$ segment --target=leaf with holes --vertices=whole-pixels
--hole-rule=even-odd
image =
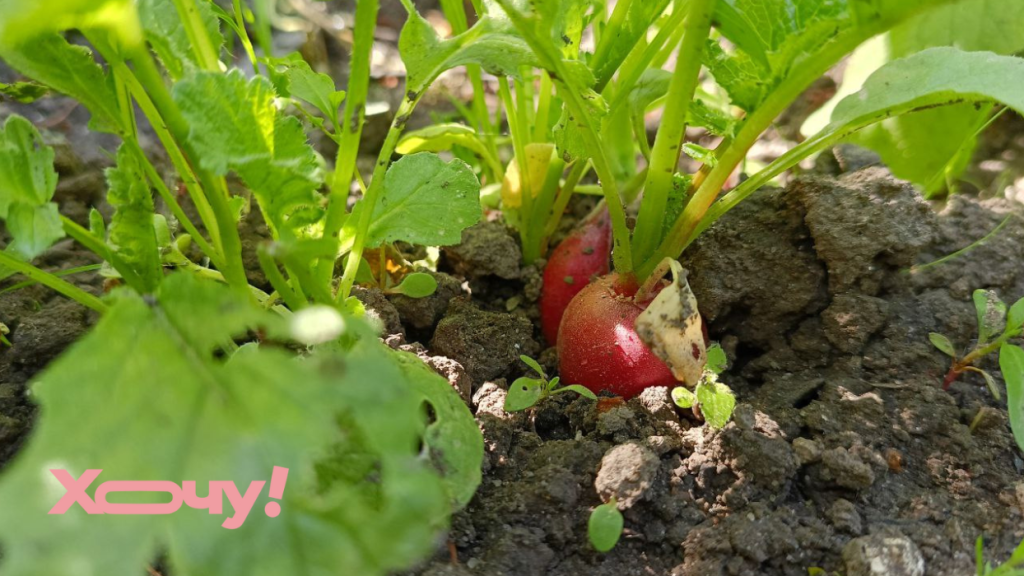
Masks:
[[[504,410],[507,412],[517,412],[533,407],[542,398],[546,384],[545,380],[525,377],[522,377],[515,380],[509,387],[504,404]]]

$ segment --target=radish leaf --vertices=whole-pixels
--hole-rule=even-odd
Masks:
[[[173,0],[138,0],[139,15],[146,39],[172,78],[179,79],[187,73],[201,68],[185,28],[180,22],[176,6]],[[215,52],[219,53],[224,42],[217,16],[213,8],[213,2],[194,2],[195,8],[203,24],[203,28],[211,40]]]
[[[429,246],[452,245],[460,242],[462,231],[479,221],[481,214],[479,203],[479,182],[472,170],[465,162],[456,159],[446,163],[436,154],[418,153],[402,157],[388,169],[384,183],[384,192],[374,208],[367,243],[367,247],[375,247],[384,242],[404,241]],[[355,206],[354,212],[367,209],[362,201]],[[347,225],[352,227],[359,219],[351,216]]]
[[[697,386],[695,394],[702,413],[708,424],[713,428],[720,429],[728,423],[736,404],[735,396],[729,387],[713,379],[706,379]]]
[[[600,505],[593,510],[588,521],[588,537],[593,547],[599,552],[605,553],[613,549],[621,537],[624,525],[624,519],[614,499],[610,502]]]
[[[6,250],[20,259],[31,260],[47,249],[64,234],[56,203],[51,201],[56,188],[57,176],[53,166],[54,150],[44,143],[41,135],[29,121],[19,116],[10,116],[0,130],[0,221],[5,221],[13,240]]]
[[[164,276],[153,217],[154,205],[150,190],[135,157],[125,145],[118,150],[116,167],[107,169],[106,176],[109,187],[107,198],[109,204],[116,209],[111,220],[108,239],[110,246],[138,276],[142,284],[136,288],[144,292],[154,291]],[[169,236],[165,242],[171,242]]]

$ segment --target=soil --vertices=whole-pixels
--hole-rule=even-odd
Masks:
[[[453,384],[474,410],[485,439],[484,480],[471,504],[453,517],[447,545],[407,576],[626,576],[805,575],[811,566],[849,576],[902,576],[974,574],[974,539],[984,535],[987,558],[1003,560],[1024,537],[1024,460],[1010,433],[1004,404],[994,400],[978,377],[967,375],[945,392],[940,387],[949,360],[928,343],[928,332],[942,332],[961,348],[969,347],[976,329],[971,292],[986,287],[1010,302],[1024,296],[1024,226],[1010,225],[995,239],[944,265],[910,271],[986,236],[1013,209],[1009,200],[961,194],[940,205],[926,203],[910,186],[893,179],[873,156],[844,147],[786,187],[763,189],[716,224],[683,257],[712,339],[722,342],[731,364],[723,377],[740,399],[731,423],[714,431],[671,402],[668,388],[652,388],[627,403],[559,395],[522,415],[502,411],[507,382],[527,372],[518,355],[536,356],[552,375],[558,359],[539,331],[537,305],[543,262],[522,267],[516,236],[493,218],[465,232],[462,244],[442,251],[436,295],[419,301],[366,288],[355,293],[380,321],[388,345],[415,352]],[[0,467],[16,454],[30,430],[35,412],[25,384],[96,322],[96,315],[38,286],[0,294],[0,321],[9,327],[13,348],[0,347]],[[56,198],[64,213],[83,224],[92,205],[109,215],[102,172],[115,143],[84,130],[86,114],[63,99],[48,99],[33,107],[6,107],[59,130],[58,165],[62,177]],[[596,553],[585,532],[591,509],[615,496],[626,520],[624,537],[610,553]],[[91,254],[64,240],[36,262],[45,269],[59,270],[98,262]],[[267,233],[254,209],[243,228],[244,244],[252,249]],[[104,277],[93,271],[68,278],[93,294],[104,291]],[[593,207],[592,198],[574,200],[562,231]],[[997,364],[990,359],[983,364],[1002,386]],[[250,280],[266,284],[253,261]]]

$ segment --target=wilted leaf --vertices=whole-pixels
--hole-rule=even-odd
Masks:
[[[531,198],[535,198],[540,194],[547,176],[548,170],[553,158],[555,146],[549,143],[530,143],[525,146],[526,162],[529,173],[529,180],[531,191]],[[501,191],[503,205],[507,208],[519,208],[522,204],[522,189],[521,172],[518,159],[513,157],[505,173]]]
[[[671,261],[673,283],[661,291],[646,309],[636,319],[636,330],[641,339],[671,370],[676,379],[693,388],[700,381],[707,359],[701,319],[697,306],[697,302],[686,280],[686,272],[678,262]]]

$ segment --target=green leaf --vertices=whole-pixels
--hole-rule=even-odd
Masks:
[[[697,402],[697,398],[691,390],[683,387],[674,387],[671,392],[671,396],[675,404],[681,408],[686,409],[692,408]]]
[[[483,159],[496,174],[502,174],[503,170],[499,162],[492,155],[473,129],[463,125],[454,123],[443,123],[429,126],[422,129],[406,133],[400,140],[396,148],[398,154],[407,155],[419,152],[435,152],[448,151],[457,146],[461,146],[470,150]]]
[[[1000,401],[1002,397],[994,378],[990,373],[984,370],[978,369],[974,370],[981,375],[985,381],[988,388],[993,397],[996,401]]]
[[[465,32],[443,41],[428,21],[413,10],[402,29],[399,40],[399,50],[407,71],[407,89],[418,94],[428,87],[442,72],[461,65],[476,64],[494,75],[518,77],[521,66],[532,66],[536,64],[533,54],[524,40],[515,35],[508,23],[487,16],[481,17],[475,25]]]
[[[0,44],[15,46],[40,35],[72,29],[104,30],[124,48],[133,48],[142,44],[142,33],[134,0],[35,0],[31,2],[9,1],[0,2]]]
[[[56,204],[51,201],[56,188],[57,175],[53,167],[54,150],[44,143],[42,136],[28,120],[16,115],[11,115],[0,130],[0,220],[4,220],[13,239],[6,251],[24,260],[31,260],[43,252],[64,235]]]
[[[1024,59],[983,52],[966,52],[953,48],[941,47],[928,49],[912,56],[891,62],[874,73],[865,83],[861,91],[845,98],[835,107],[830,124],[822,132],[833,133],[853,130],[898,114],[954,103],[997,101],[1019,111],[1024,109]]]
[[[36,82],[28,81],[26,82],[16,82],[8,84],[0,83],[0,96],[17,102],[26,104],[31,103],[45,96],[49,93],[49,89],[45,86]]]
[[[988,342],[992,337],[1002,333],[1006,327],[1007,307],[994,291],[978,289],[973,294],[973,300],[976,310],[979,333],[979,343]]]
[[[207,72],[196,73],[175,84],[174,96],[191,128],[190,139],[198,154],[203,167],[221,175],[234,170],[254,193],[263,211],[280,230],[294,227],[289,221],[292,215],[302,210],[315,209],[319,204],[316,192],[320,179],[315,152],[308,144],[298,118],[279,115],[274,103],[275,94],[272,84],[261,76],[248,81],[240,71],[234,70],[226,74]]]
[[[431,460],[442,477],[454,511],[461,509],[469,503],[481,481],[482,474],[481,469],[484,453],[483,438],[473,414],[449,382],[431,369],[413,354],[405,352],[393,352],[411,388],[412,395],[419,397],[421,404],[429,407],[428,424],[423,436]]]
[[[1024,350],[1005,342],[1000,349],[1000,366],[1007,388],[1007,406],[1011,429],[1019,449],[1024,450]]]
[[[957,357],[955,346],[953,344],[944,334],[934,333],[929,333],[929,339],[934,346],[940,351],[954,359]]]
[[[716,374],[720,374],[728,368],[728,358],[724,350],[721,345],[716,343],[707,348],[707,361],[706,368]]]
[[[949,178],[956,178],[966,166],[976,145],[976,133],[990,113],[989,109],[963,104],[893,118],[865,130],[854,137],[853,141],[876,151],[897,177],[913,181],[931,192],[943,189]],[[880,62],[901,58],[933,46],[953,46],[970,51],[985,50],[1007,55],[1015,54],[1024,49],[1024,1],[967,0],[939,7],[919,15],[893,29],[887,37],[887,51]]]
[[[520,360],[528,366],[543,379],[547,379],[547,375],[539,363],[535,360],[525,355],[519,355]]]
[[[731,41],[737,48],[733,53],[728,53],[715,41],[711,41],[707,63],[714,78],[729,94],[734,104],[748,111],[757,108],[771,90],[810,54],[818,50],[836,35],[838,29],[851,26],[853,22],[845,0],[720,0],[716,6],[716,26],[723,36]]]
[[[682,150],[686,155],[695,160],[710,167],[714,167],[717,163],[717,158],[715,151],[691,142],[687,142],[682,145]]]
[[[223,285],[182,273],[170,276],[150,302],[123,290],[95,330],[48,367],[33,385],[33,395],[42,407],[32,438],[0,480],[0,507],[19,521],[0,523],[5,575],[139,574],[159,554],[165,554],[179,573],[266,576],[293,572],[296,565],[312,572],[379,575],[402,568],[430,553],[450,506],[439,477],[419,455],[419,440],[427,429],[418,395],[410,394],[400,369],[376,340],[366,339],[343,357],[326,350],[302,361],[276,347],[263,347],[222,360],[220,347],[256,328],[272,328],[277,317],[238,298]],[[86,469],[103,469],[95,485],[108,480],[195,482],[199,494],[205,494],[209,480],[231,480],[243,494],[251,481],[268,481],[274,465],[290,469],[278,518],[265,515],[266,486],[241,527],[230,531],[220,526],[234,509],[225,498],[223,514],[185,507],[165,515],[87,515],[77,503],[61,516],[46,513],[64,493],[47,469],[64,469],[77,479]],[[314,472],[313,462],[333,442],[336,456],[352,463],[366,462],[369,470],[349,468],[350,476],[324,478]]]
[[[470,167],[460,160],[455,159],[447,163],[435,154],[419,153],[403,157],[390,166],[385,177],[384,191],[373,211],[367,246],[374,247],[386,242],[402,241],[426,246],[454,245],[461,241],[461,231],[479,221],[481,214],[479,203],[479,182]],[[360,203],[356,209],[367,209]]]
[[[696,389],[696,398],[706,422],[713,428],[719,429],[727,424],[735,407],[736,399],[730,388],[724,384],[716,381],[706,379],[699,384]]]
[[[569,391],[574,392],[583,397],[596,401],[598,398],[594,392],[584,386],[573,384],[558,388],[557,392]]]
[[[278,64],[286,62],[283,75],[287,82],[288,94],[310,104],[320,111],[334,126],[338,125],[338,109],[345,96],[345,92],[337,90],[334,80],[326,74],[314,72],[308,63],[300,57],[277,60]]]
[[[624,519],[613,498],[611,502],[596,507],[591,514],[588,523],[588,536],[592,545],[598,552],[605,553],[613,549],[621,537],[624,525]]]
[[[123,130],[117,97],[104,71],[93,58],[92,53],[88,48],[71,44],[58,34],[44,34],[14,46],[9,46],[0,41],[0,58],[20,73],[51,88],[56,91],[70,96],[83,104],[93,116],[91,129],[115,132]]]
[[[172,78],[179,79],[188,73],[203,68],[197,59],[187,32],[179,16],[173,0],[138,0],[139,14],[145,37]],[[224,43],[219,21],[213,8],[214,4],[208,1],[193,2],[202,22],[204,30],[211,40],[215,53],[219,53]]]
[[[1011,306],[1007,318],[1007,331],[1013,334],[1019,334],[1024,332],[1024,297]]]
[[[394,293],[402,294],[412,298],[423,298],[431,295],[436,292],[438,285],[436,278],[432,275],[425,273],[417,272],[406,275],[400,284],[393,289]]]
[[[504,404],[504,410],[507,412],[516,412],[524,410],[534,406],[541,398],[546,384],[544,380],[525,377],[522,377],[515,380],[509,387]]]
[[[654,22],[664,14],[669,3],[667,0],[642,0],[629,3],[620,28],[615,35],[602,40],[603,46],[599,46],[598,51],[595,55],[595,66],[594,75],[598,86],[602,87],[609,81],[641,39],[645,38]],[[542,14],[543,19],[551,19],[546,14]]]
[[[117,153],[117,166],[106,170],[108,186],[107,202],[116,209],[110,222],[108,244],[138,276],[143,285],[134,287],[144,293],[154,291],[164,276],[154,221],[154,205],[149,187],[138,161],[127,146],[122,146]]]
[[[89,216],[89,231],[95,236],[99,238],[106,238],[107,235],[106,226],[103,215],[95,208],[91,208]]]

